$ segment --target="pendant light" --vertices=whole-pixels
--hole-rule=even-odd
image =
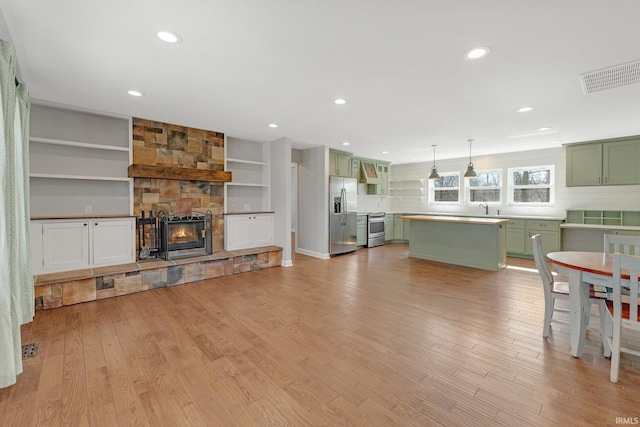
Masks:
[[[468,142],[469,142],[470,150],[469,162],[467,166],[467,170],[464,175],[464,178],[471,178],[476,177],[476,173],[475,173],[473,164],[471,161],[471,146],[473,139],[469,139]]]
[[[439,179],[440,177],[437,171],[437,168],[435,162],[435,147],[438,145],[432,145],[433,149],[433,153],[434,163],[431,169],[431,173],[429,174],[428,179]]]

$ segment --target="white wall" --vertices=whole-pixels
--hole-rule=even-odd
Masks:
[[[12,41],[6,22],[4,15],[1,9],[0,10],[0,39],[7,41],[11,43],[12,43]]]
[[[321,258],[329,258],[328,205],[328,149],[324,146],[302,150],[295,156],[298,160],[298,166],[299,202],[297,235],[298,241],[298,252]]]
[[[564,216],[566,210],[578,210],[583,209],[640,210],[640,185],[580,187],[565,187],[565,147],[558,148],[476,157],[472,158],[476,170],[502,168],[504,175],[504,185],[506,185],[507,171],[508,167],[555,165],[555,204],[550,207],[520,207],[508,206],[506,200],[506,186],[503,190],[503,205],[499,207],[501,214],[524,215]],[[483,214],[484,210],[475,203],[471,205],[445,206],[429,205],[427,195],[423,205],[419,205],[415,200],[392,197],[384,197],[382,210],[398,212],[447,212]],[[391,165],[390,172],[390,180],[407,180],[427,177],[433,162]],[[466,169],[468,158],[440,160],[436,159],[436,164],[439,172],[460,171],[462,177]],[[495,207],[489,212],[495,215]]]
[[[271,161],[270,176],[271,206],[274,212],[274,244],[283,248],[282,259],[281,265],[286,266],[292,266],[291,247],[291,175],[290,169],[291,165],[291,142],[289,138],[282,138],[270,143],[270,157]]]

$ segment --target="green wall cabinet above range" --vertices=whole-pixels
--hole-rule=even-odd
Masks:
[[[358,162],[360,166],[360,172],[358,176],[359,182],[367,184],[367,195],[389,195],[389,162],[385,162],[377,160],[359,158],[354,160]]]
[[[640,184],[640,136],[626,137],[566,145],[566,187],[577,186],[621,185]]]

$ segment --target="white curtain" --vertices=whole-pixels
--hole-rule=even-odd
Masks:
[[[28,140],[30,101],[28,92],[25,86],[17,81],[15,71],[15,54],[11,45],[0,39],[0,245],[0,388],[15,384],[17,375],[22,372],[22,358],[20,326],[31,321],[34,315],[34,287],[31,266],[29,224],[29,185]]]

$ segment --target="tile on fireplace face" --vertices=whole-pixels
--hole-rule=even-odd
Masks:
[[[142,278],[143,284],[147,285],[149,289],[155,289],[167,286],[167,269],[158,269],[156,270],[146,271],[142,272]]]
[[[167,270],[167,286],[171,286],[184,283],[184,265],[177,265],[175,266],[169,266]]]
[[[131,293],[143,291],[142,275],[138,274],[128,276],[114,279],[115,296],[128,294]]]
[[[82,302],[95,300],[96,296],[96,292],[95,279],[93,278],[87,279],[67,282],[63,284],[62,295],[62,300],[64,305],[68,305]]]
[[[168,148],[175,150],[187,150],[187,135],[183,132],[175,131],[170,129],[167,133],[167,144]]]

